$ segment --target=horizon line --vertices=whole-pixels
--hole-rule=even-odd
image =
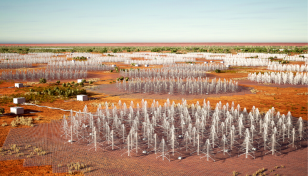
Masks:
[[[0,46],[207,46],[205,45],[212,46],[250,46],[248,45],[257,46],[307,46],[308,44],[307,42],[254,42],[124,42],[122,43],[0,43]]]

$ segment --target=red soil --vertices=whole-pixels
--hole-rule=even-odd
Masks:
[[[303,159],[297,160],[299,158],[307,157],[307,147],[303,150],[299,150],[292,152],[285,156],[266,156],[262,159],[255,160],[255,165],[251,164],[247,165],[250,161],[243,158],[233,159],[229,159],[215,163],[202,161],[198,158],[191,157],[181,161],[174,161],[165,165],[161,164],[161,160],[156,160],[154,156],[142,157],[134,157],[130,158],[126,157],[119,158],[105,154],[108,159],[108,172],[114,174],[117,170],[122,174],[132,173],[145,175],[149,174],[153,175],[161,173],[165,174],[169,173],[169,175],[176,172],[187,175],[196,174],[201,170],[208,170],[207,174],[231,175],[231,170],[242,171],[242,175],[246,173],[250,173],[264,167],[268,169],[273,169],[274,165],[285,164],[286,168],[285,173],[283,168],[279,169],[274,173],[294,175],[304,175],[307,171],[304,174],[299,172],[307,166],[307,158],[304,162],[298,163]],[[307,121],[307,97],[304,93],[308,92],[306,87],[297,87],[289,86],[283,87],[276,85],[253,84],[245,80],[240,80],[239,84],[248,88],[253,88],[259,91],[255,94],[247,93],[243,95],[222,95],[219,97],[190,97],[187,101],[188,105],[197,101],[202,102],[204,98],[208,101],[210,101],[213,106],[220,101],[224,104],[228,101],[229,105],[233,100],[236,105],[239,104],[250,112],[251,106],[256,106],[263,113],[273,106],[282,114],[286,114],[289,110],[296,117],[302,117]],[[128,104],[133,100],[135,104],[140,102],[142,98],[149,102],[155,100],[162,104],[166,101],[166,97],[158,96],[154,96],[148,97],[143,94],[137,95],[113,95],[116,93],[102,89],[100,94],[93,92],[92,96],[98,99],[85,102],[78,102],[72,99],[68,101],[58,100],[52,103],[41,103],[41,105],[56,107],[64,109],[72,109],[76,111],[81,110],[86,104],[91,112],[96,111],[98,103],[110,102],[116,105],[119,100]],[[52,170],[51,166],[30,167],[22,167],[23,160],[16,160],[12,161],[0,161],[0,175],[52,175]],[[55,110],[33,106],[28,106],[20,105],[26,109],[24,110],[41,111],[33,114],[28,113],[24,115],[34,118],[38,116],[43,118],[39,121],[33,123],[46,123],[52,120],[61,119],[63,115],[69,113],[58,110]],[[249,72],[254,72],[265,71],[265,67],[259,67],[251,68],[247,69],[243,68],[234,68],[230,70],[237,72],[215,73],[211,73],[207,76],[219,77],[228,79],[246,77]],[[94,85],[107,84],[121,75],[118,73],[112,73],[105,71],[101,72],[90,72],[88,76],[101,79],[101,81],[95,82]],[[3,82],[0,86],[0,96],[21,92],[25,91],[23,89],[11,88],[5,88],[14,86],[13,82]],[[0,126],[0,146],[1,148],[9,132],[13,127],[9,126],[4,127]],[[4,122],[10,124],[14,117],[7,115],[0,117],[0,125]],[[176,171],[178,162],[183,166],[180,162],[191,162],[191,170],[183,167],[179,168],[180,171]],[[135,68],[124,64],[116,63],[121,69],[126,68]],[[170,97],[171,102],[179,103],[182,101],[174,97]],[[3,106],[6,112],[9,112],[9,107],[14,103],[10,103]],[[35,86],[49,86],[49,84],[36,84]],[[69,80],[61,80],[61,84]],[[122,167],[119,171],[118,162]],[[214,171],[215,168],[220,171]]]
[[[34,44],[0,44],[0,46],[45,46],[43,47],[50,46],[133,46],[139,47],[142,46],[158,46],[156,47],[163,46],[307,46],[307,43],[232,43],[216,42],[214,43],[58,43],[38,44],[40,43]]]

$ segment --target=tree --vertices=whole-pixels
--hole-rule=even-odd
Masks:
[[[58,81],[55,82],[59,85],[60,83],[59,79]]]
[[[171,53],[175,53],[179,50],[176,48],[172,49],[171,48]]]
[[[131,49],[129,47],[125,50],[128,52],[131,52]]]
[[[108,51],[106,47],[102,49],[101,52],[103,53],[107,53]]]
[[[112,49],[113,54],[114,53],[117,53],[119,51],[117,50],[119,49],[116,48]]]
[[[217,73],[221,73],[221,70],[217,69],[214,71]]]

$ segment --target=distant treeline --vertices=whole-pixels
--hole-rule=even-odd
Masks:
[[[16,46],[0,46],[0,53],[17,53],[26,54],[30,52],[32,53],[43,52],[61,53],[66,52],[83,52],[106,53],[129,52],[141,52],[145,51],[158,52],[169,52],[174,53],[181,54],[189,52],[200,52],[223,53],[277,53],[284,54],[297,53],[301,54],[303,53],[307,53],[308,47],[306,46],[301,47],[291,46],[195,46],[173,47],[124,47],[88,47],[84,46],[67,48],[59,47],[54,47],[51,49],[47,47],[43,47],[37,48],[38,47]]]

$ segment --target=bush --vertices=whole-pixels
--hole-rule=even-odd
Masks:
[[[290,62],[288,61],[284,60],[279,63],[283,64],[288,64]]]
[[[135,66],[135,63],[131,63],[131,66]]]
[[[63,83],[62,86],[65,87],[67,86],[66,83]]]
[[[119,51],[117,50],[119,49],[116,48],[112,49],[113,54],[114,53],[117,53]]]
[[[274,57],[269,57],[268,59],[271,61],[275,60],[274,59]]]
[[[4,108],[0,108],[0,114],[4,114],[5,113],[5,109]]]
[[[81,81],[80,86],[82,86],[83,88],[84,84],[83,81],[82,83]]]
[[[72,59],[77,60],[87,60],[87,58],[83,56],[79,57],[75,57]]]
[[[55,82],[59,85],[60,83],[59,79],[58,81]]]
[[[110,72],[113,72],[113,70],[110,70]]]
[[[103,53],[107,53],[108,52],[107,48],[104,48],[100,51]]]
[[[128,81],[130,79],[127,77],[126,76],[125,81]]]
[[[171,49],[171,53],[175,53],[179,50],[175,48],[176,49]]]
[[[93,81],[89,81],[89,84],[93,84]]]
[[[48,81],[44,78],[40,78],[39,83],[46,83]]]
[[[221,73],[221,70],[217,69],[214,71],[217,73]]]

